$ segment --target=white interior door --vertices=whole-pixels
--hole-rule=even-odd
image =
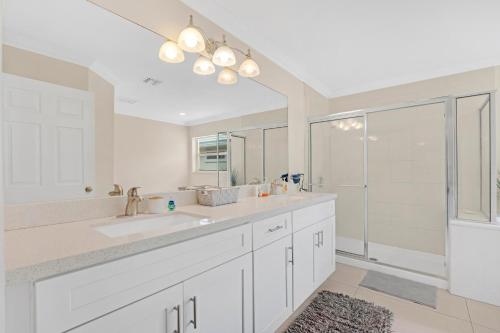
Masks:
[[[88,92],[10,75],[4,75],[3,96],[3,142],[5,202],[12,203],[55,200],[82,197],[92,195],[91,189],[94,185],[94,131],[93,96]]]

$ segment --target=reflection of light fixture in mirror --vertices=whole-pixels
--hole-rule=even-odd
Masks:
[[[232,70],[228,68],[225,68],[219,73],[218,78],[218,83],[226,85],[229,85],[237,83],[237,77],[236,73]]]
[[[246,53],[240,49],[228,46],[224,34],[222,42],[210,38],[206,38],[202,30],[193,25],[193,18],[191,14],[189,17],[189,25],[179,33],[177,41],[168,38],[159,49],[159,57],[162,61],[170,63],[182,63],[185,59],[184,51],[189,52],[198,53],[199,57],[193,65],[193,70],[196,74],[203,75],[209,75],[215,72],[215,64],[225,68],[219,73],[218,82],[222,84],[235,84],[238,80],[238,74],[243,77],[247,77],[252,78],[260,75],[260,69],[255,60],[251,57],[250,50]],[[235,52],[241,53],[246,59],[236,68],[232,69],[231,66],[236,65],[237,60]]]
[[[200,55],[200,56],[196,61],[193,66],[193,69],[194,73],[201,75],[209,75],[215,72],[215,67],[213,63],[207,58],[203,56]]]
[[[225,67],[232,66],[236,63],[236,59],[235,55],[233,51],[230,47],[227,46],[225,36],[223,36],[223,45],[219,46],[214,53],[212,59],[213,63],[219,66]]]
[[[186,113],[185,112],[181,112],[180,111],[179,116],[186,116]]]
[[[163,61],[170,63],[180,63],[184,61],[184,54],[183,52],[175,42],[170,40],[167,40],[166,42],[161,45],[159,52],[159,58]]]
[[[205,39],[203,35],[199,29],[193,25],[193,18],[190,14],[189,20],[189,24],[179,35],[177,40],[179,47],[185,51],[190,52],[201,52],[205,50]]]
[[[238,72],[242,77],[255,77],[259,75],[260,73],[260,69],[256,62],[251,58],[250,50],[249,49],[246,56],[246,60],[243,61],[240,66]]]

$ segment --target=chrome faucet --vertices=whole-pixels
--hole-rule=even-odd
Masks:
[[[128,190],[127,195],[127,202],[125,210],[125,215],[128,216],[133,216],[137,215],[138,211],[138,206],[141,201],[143,201],[142,197],[138,195],[138,189],[141,187],[133,187]]]

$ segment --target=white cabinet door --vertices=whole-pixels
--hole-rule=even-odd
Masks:
[[[88,196],[92,194],[85,191],[86,186],[94,187],[94,159],[93,96],[88,92],[6,74],[5,74],[3,88],[3,145],[5,200],[9,203],[56,200]]]
[[[69,331],[72,333],[162,333],[181,333],[182,327],[182,303],[183,299],[182,294],[183,291],[182,284],[175,286],[134,303],[84,325]]]
[[[314,224],[293,234],[293,303],[294,311],[312,294],[315,288],[314,279],[314,233],[316,230]]]
[[[252,303],[252,254],[250,253],[197,276],[184,282],[184,333],[249,333],[253,332]]]
[[[293,252],[294,257],[293,274],[293,303],[295,311],[333,272],[335,267],[334,258],[334,242],[333,238],[334,222],[334,218],[332,217],[312,225],[293,234]]]
[[[254,252],[254,321],[255,333],[273,333],[288,317],[292,312],[292,241],[292,236],[289,235]]]
[[[314,225],[314,232],[313,236],[314,240],[314,287],[317,288],[328,278],[333,271],[334,267],[333,258],[333,235],[332,237],[333,229],[333,218],[328,219]]]

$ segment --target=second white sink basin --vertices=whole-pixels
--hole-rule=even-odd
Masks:
[[[130,219],[120,223],[109,224],[96,227],[93,229],[104,235],[112,238],[125,236],[133,234],[137,234],[164,228],[178,229],[183,226],[187,227],[192,226],[197,226],[211,223],[207,218],[183,213],[172,213],[172,214],[146,218],[141,219],[139,218]]]

